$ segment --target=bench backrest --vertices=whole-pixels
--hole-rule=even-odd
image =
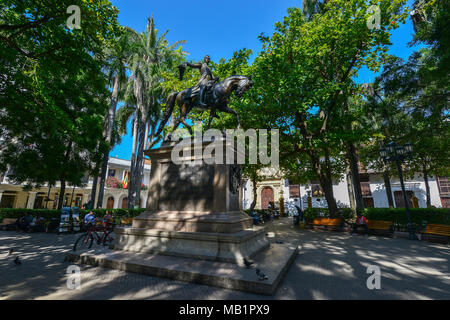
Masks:
[[[450,226],[448,225],[432,224],[428,224],[426,228],[426,232],[425,233],[435,234],[439,235],[450,236]]]
[[[390,229],[393,223],[392,221],[373,220],[368,220],[367,224],[369,229]]]
[[[315,218],[312,223],[316,225],[320,225],[335,226],[340,226],[341,224],[342,219],[338,218]]]
[[[5,218],[1,221],[0,225],[4,225],[15,224],[15,222],[18,220],[14,218]]]

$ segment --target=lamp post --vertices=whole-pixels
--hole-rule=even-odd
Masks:
[[[380,155],[384,162],[395,162],[397,167],[398,172],[404,200],[408,221],[408,230],[409,234],[408,238],[411,240],[417,240],[417,236],[415,235],[413,226],[411,220],[408,201],[404,184],[402,171],[401,164],[406,158],[412,158],[412,145],[408,141],[404,146],[400,145],[396,145],[395,142],[390,142],[384,147],[380,148]]]

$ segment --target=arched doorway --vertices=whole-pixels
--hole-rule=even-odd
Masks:
[[[113,209],[114,207],[114,197],[110,196],[107,200],[106,209]]]
[[[125,209],[127,208],[127,202],[128,198],[126,197],[125,196],[122,200],[122,208]]]
[[[273,202],[274,200],[274,192],[272,188],[270,187],[264,187],[261,192],[261,208],[263,209],[267,209],[268,207],[269,202]]]

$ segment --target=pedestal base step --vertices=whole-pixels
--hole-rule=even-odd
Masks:
[[[233,263],[202,260],[164,255],[139,253],[102,249],[93,250],[77,253],[68,253],[65,258],[66,261],[121,270],[131,272],[195,283],[267,295],[273,295],[297,255],[297,247],[284,244],[271,244],[270,248],[255,255],[252,260],[254,263],[250,269]],[[256,268],[260,269],[268,278],[267,280],[259,280],[256,274]]]

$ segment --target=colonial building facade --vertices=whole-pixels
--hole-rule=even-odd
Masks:
[[[279,173],[272,170],[267,170],[261,173],[262,180],[257,183],[257,194],[256,209],[265,209],[272,200],[278,208],[281,199],[284,203],[286,210],[293,213],[296,205],[302,208],[312,207],[323,208],[327,207],[327,203],[318,181],[311,181],[306,184],[290,184],[287,179],[283,179]],[[362,194],[365,207],[388,207],[388,199],[383,178],[381,174],[373,171],[363,171],[360,175]],[[429,183],[431,198],[431,205],[435,207],[450,207],[450,186],[449,179],[445,177],[429,177]],[[426,190],[425,183],[421,175],[416,174],[414,179],[405,180],[405,189],[410,202],[410,207],[414,206],[424,208],[426,207]],[[350,199],[346,175],[339,180],[334,181],[333,186],[333,191],[338,207],[350,207]],[[396,177],[391,177],[391,189],[395,207],[405,207],[399,179]],[[253,184],[248,180],[242,185],[242,207],[248,210],[253,200]]]
[[[56,209],[60,192],[60,184],[51,187],[45,186],[39,189],[34,189],[30,191],[24,191],[22,185],[18,184],[13,184],[8,178],[7,174],[0,178],[0,208],[7,208]],[[127,204],[128,190],[126,186],[127,175],[130,169],[130,161],[112,157],[111,156],[108,163],[107,176],[107,181],[104,192],[102,208],[126,208]],[[90,201],[91,194],[93,183],[93,178],[89,177],[86,187],[66,186],[64,202],[64,206],[76,206],[80,207]],[[149,185],[151,162],[147,160],[144,166],[144,175],[142,183],[143,187],[139,204],[140,207],[145,207],[148,194],[147,186]],[[96,203],[98,198],[98,186],[97,188]]]

